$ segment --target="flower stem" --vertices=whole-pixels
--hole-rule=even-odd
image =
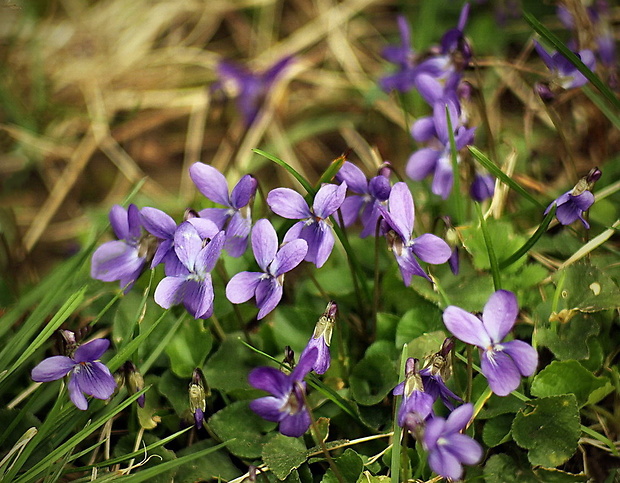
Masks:
[[[499,266],[486,222],[482,213],[481,208],[479,203],[475,202],[474,204],[480,223],[489,259],[495,290],[501,290],[502,287]]]

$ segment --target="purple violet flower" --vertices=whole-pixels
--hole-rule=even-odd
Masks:
[[[555,82],[563,88],[568,89],[576,88],[582,86],[588,82],[586,77],[562,54],[558,52],[550,54],[536,41],[534,41],[536,50],[546,65],[554,76]],[[590,70],[594,70],[596,63],[594,55],[591,50],[582,50],[575,53]]]
[[[363,229],[360,235],[361,239],[375,234],[377,222],[381,215],[379,209],[379,205],[386,204],[391,190],[391,186],[388,177],[381,175],[375,176],[369,181],[359,168],[350,162],[346,161],[339,171],[336,177],[339,181],[344,181],[352,192],[358,194],[346,197],[341,207],[341,210],[344,226],[347,227],[354,223],[359,215],[363,225]]]
[[[432,234],[425,234],[413,239],[413,231],[415,214],[413,198],[406,183],[398,182],[392,188],[388,202],[388,209],[380,207],[383,216],[390,230],[387,235],[388,245],[396,259],[405,285],[409,286],[414,274],[431,280],[417,260],[416,256],[427,263],[436,264],[444,263],[450,258],[451,252],[450,248],[444,240]]]
[[[176,231],[174,238],[174,249],[177,256],[185,268],[184,273],[165,277],[158,285],[155,291],[154,298],[157,304],[166,309],[182,302],[188,312],[197,319],[210,317],[213,311],[213,287],[210,272],[214,268],[223,247],[225,234],[218,230],[217,226],[207,220],[201,220],[208,228],[201,233],[190,221],[183,222]]]
[[[462,399],[450,390],[447,386],[445,382],[451,375],[451,365],[448,356],[454,345],[453,338],[446,338],[440,351],[434,354],[427,359],[425,363],[425,367],[419,371],[424,387],[425,392],[432,396],[434,402],[440,397],[445,406],[451,411],[455,408],[452,400],[462,402]]]
[[[485,200],[493,197],[495,189],[495,178],[490,174],[479,174],[477,172],[470,188],[470,196],[474,201],[481,202]]]
[[[306,255],[308,248],[306,241],[301,239],[296,239],[286,243],[279,249],[277,234],[270,221],[265,218],[257,221],[252,231],[251,239],[254,256],[262,272],[253,272],[243,271],[233,276],[226,287],[226,295],[229,301],[236,304],[243,303],[254,297],[259,311],[257,318],[262,319],[276,307],[282,298],[283,290],[284,275],[301,263]]]
[[[134,204],[130,204],[127,210],[119,205],[113,206],[109,214],[110,223],[118,239],[119,240],[107,242],[98,247],[93,254],[91,265],[91,278],[107,282],[119,280],[121,288],[127,293],[141,274],[145,266],[148,248],[142,237],[139,210]]]
[[[305,404],[305,395],[306,385],[303,379],[312,369],[316,361],[318,354],[316,349],[312,349],[301,357],[297,365],[289,375],[285,374],[279,370],[271,367],[260,367],[251,371],[248,377],[249,382],[254,388],[269,392],[273,395],[257,399],[250,402],[250,408],[257,414],[268,421],[279,422],[279,430],[284,436],[297,437],[302,436],[308,429],[311,423],[311,419]]]
[[[248,239],[251,229],[251,214],[250,203],[255,194],[257,187],[257,180],[250,175],[243,176],[229,194],[226,178],[216,169],[209,165],[198,162],[190,166],[190,176],[200,192],[211,201],[225,206],[227,208],[207,208],[199,212],[200,217],[213,221],[220,230],[225,230],[226,235],[225,249],[231,257],[239,257],[246,251]]]
[[[418,360],[413,358],[408,358],[406,362],[405,376],[405,380],[397,385],[393,391],[393,395],[402,395],[403,397],[398,414],[398,422],[399,426],[408,428],[415,436],[420,426],[427,418],[433,414],[432,408],[434,401],[433,397],[429,394],[425,392],[423,382],[418,370]]]
[[[161,263],[164,263],[166,275],[171,276],[177,275],[183,272],[184,268],[176,255],[174,248],[174,237],[177,227],[176,222],[166,213],[158,209],[150,207],[145,207],[140,210],[140,219],[146,231],[158,239],[159,243],[152,260],[150,268],[154,268]]]
[[[108,348],[111,343],[106,339],[95,339],[80,346],[69,356],[53,356],[45,359],[32,369],[31,378],[36,382],[50,382],[60,379],[66,375],[70,376],[68,387],[70,399],[79,410],[87,410],[88,404],[84,394],[103,400],[110,398],[117,387],[117,383],[107,367],[98,360]]]
[[[461,433],[470,420],[473,414],[473,406],[470,402],[454,410],[446,419],[439,417],[434,417],[427,422],[423,438],[423,444],[428,453],[428,459],[429,465],[434,472],[451,480],[459,480],[463,473],[462,464],[473,465],[481,461],[483,453],[481,446],[473,438]]]
[[[308,352],[314,349],[317,349],[317,359],[312,369],[318,374],[324,374],[330,366],[331,359],[329,350],[337,311],[337,304],[330,300],[324,312],[317,322],[312,336],[308,342],[302,353],[301,358]]]
[[[463,342],[477,346],[481,349],[481,367],[483,375],[487,378],[491,390],[499,396],[507,396],[519,386],[521,376],[527,377],[532,375],[535,371],[538,363],[538,354],[532,346],[520,340],[514,340],[507,342],[501,342],[514,326],[519,310],[516,297],[512,292],[500,290],[492,294],[484,307],[481,319],[466,311],[456,306],[447,307],[443,315],[444,323],[450,332]]]
[[[329,217],[341,206],[345,198],[347,185],[344,181],[341,185],[325,184],[319,189],[314,198],[313,207],[309,208],[307,203],[299,193],[287,188],[276,188],[267,195],[267,203],[273,212],[285,218],[302,220],[293,225],[284,236],[284,243],[300,238],[305,240],[308,245],[308,250],[304,260],[314,263],[318,269],[325,263],[331,253],[335,241]]]
[[[238,109],[244,118],[246,125],[249,126],[254,122],[268,95],[270,90],[278,78],[292,61],[293,57],[288,56],[277,62],[272,66],[266,70],[261,72],[253,72],[242,66],[228,61],[221,61],[218,66],[218,71],[221,81],[216,84],[217,88],[227,81],[231,81],[236,84],[237,94],[236,102]]]
[[[583,217],[583,213],[589,209],[593,204],[595,200],[591,190],[602,174],[598,168],[593,168],[587,175],[581,178],[572,190],[565,193],[552,202],[546,209],[544,213],[546,215],[551,209],[553,205],[557,205],[556,216],[559,222],[563,225],[568,225],[579,219],[587,230],[591,227]]]

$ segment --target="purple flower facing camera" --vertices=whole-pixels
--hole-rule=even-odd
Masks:
[[[55,356],[45,359],[31,370],[31,378],[36,382],[49,382],[57,380],[69,374],[68,392],[71,400],[79,410],[86,410],[89,406],[84,394],[103,400],[110,398],[117,387],[116,381],[106,366],[98,360],[108,348],[111,343],[106,339],[95,339],[89,342],[79,346],[71,356]]]
[[[254,297],[259,311],[257,318],[262,319],[276,307],[282,298],[285,273],[289,272],[301,263],[306,255],[308,248],[306,241],[301,239],[292,240],[278,249],[278,240],[276,232],[271,223],[266,218],[257,221],[252,231],[251,239],[254,256],[262,272],[240,272],[233,276],[226,287],[226,295],[229,301],[236,304],[245,302]]]
[[[311,209],[300,194],[288,188],[276,188],[267,195],[267,202],[273,212],[285,218],[300,220],[289,229],[284,238],[284,243],[300,238],[307,242],[308,248],[305,260],[315,264],[317,268],[321,268],[331,254],[335,241],[329,217],[342,205],[345,198],[347,185],[345,181],[341,185],[325,184],[317,192]]]
[[[481,367],[483,375],[487,378],[491,390],[499,396],[506,396],[518,387],[522,376],[526,377],[530,376],[535,372],[538,362],[538,355],[535,349],[525,342],[518,340],[503,342],[503,340],[513,327],[519,312],[516,296],[511,292],[504,290],[500,290],[492,294],[485,306],[480,319],[474,315],[456,306],[447,307],[443,315],[443,319],[446,326],[451,333],[463,342],[477,346],[481,349]]]

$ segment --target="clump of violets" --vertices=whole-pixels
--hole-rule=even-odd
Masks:
[[[470,402],[457,408],[451,412],[447,419],[435,417],[427,421],[422,439],[424,448],[428,453],[428,463],[432,470],[439,475],[450,480],[459,480],[463,474],[463,464],[476,465],[482,458],[483,453],[480,444],[472,438],[461,433],[467,426],[473,415],[473,406]]]
[[[287,232],[283,241],[286,243],[299,238],[307,241],[308,249],[305,260],[315,264],[317,268],[322,267],[329,257],[334,246],[335,240],[329,217],[340,208],[345,198],[347,185],[344,181],[341,185],[325,184],[317,191],[311,209],[300,194],[290,188],[276,188],[267,195],[267,203],[273,212],[284,218],[298,220]]]
[[[589,209],[594,203],[594,196],[591,191],[595,183],[600,179],[602,172],[597,168],[593,168],[587,175],[581,178],[572,190],[563,194],[551,203],[546,209],[544,213],[546,215],[554,205],[557,206],[556,212],[556,216],[559,222],[563,225],[569,225],[579,219],[587,230],[591,227],[582,214]]]
[[[190,314],[197,319],[210,317],[213,311],[214,292],[210,273],[215,266],[220,255],[224,242],[225,233],[218,230],[217,226],[207,220],[200,220],[204,223],[197,225],[201,231],[189,221],[182,223],[176,231],[174,237],[174,251],[185,269],[180,273],[168,276],[161,280],[155,291],[154,298],[156,303],[166,309],[182,303]]]
[[[120,280],[120,287],[127,293],[144,270],[149,250],[149,239],[143,238],[138,207],[131,203],[127,209],[115,204],[110,211],[109,218],[112,228],[118,240],[107,242],[98,247],[92,256],[91,265],[91,278],[108,282]]]
[[[310,415],[306,406],[305,398],[306,384],[303,380],[315,364],[318,354],[317,349],[313,348],[301,356],[298,363],[290,374],[286,374],[279,370],[271,367],[259,367],[251,371],[248,377],[249,382],[253,387],[270,393],[271,395],[250,401],[250,407],[253,411],[264,419],[279,423],[279,430],[283,435],[293,437],[300,437],[307,431],[311,423]]]
[[[218,66],[218,72],[220,80],[215,87],[217,88],[227,83],[231,83],[235,85],[236,93],[236,101],[237,107],[244,119],[246,125],[249,126],[255,121],[269,94],[271,89],[285,70],[293,61],[293,57],[287,56],[280,60],[264,71],[255,72],[235,63],[228,61],[221,61]]]
[[[197,162],[190,167],[190,176],[199,191],[210,200],[226,207],[224,208],[207,208],[198,212],[199,216],[212,221],[221,230],[225,230],[226,236],[225,248],[230,256],[238,257],[245,253],[251,228],[251,213],[250,204],[256,192],[258,184],[255,178],[250,175],[243,176],[229,194],[226,179],[218,170],[206,164]]]
[[[226,287],[226,295],[229,301],[236,304],[245,302],[254,297],[259,311],[257,318],[261,319],[271,312],[279,303],[283,294],[284,275],[299,265],[304,259],[308,250],[308,243],[302,239],[295,239],[288,242],[279,248],[277,234],[270,221],[265,218],[257,221],[252,231],[251,240],[254,256],[262,272],[255,272],[243,271],[233,276]]]
[[[31,379],[36,382],[51,382],[62,378],[67,375],[69,376],[68,388],[70,399],[78,409],[85,410],[89,407],[85,394],[100,399],[105,400],[111,397],[117,387],[117,383],[110,371],[99,359],[109,347],[110,343],[108,339],[96,339],[69,350],[69,354],[49,357],[45,359],[31,370]]]
[[[380,207],[382,214],[387,225],[387,238],[389,247],[396,259],[405,285],[409,286],[414,275],[430,279],[417,260],[416,256],[427,263],[438,264],[448,261],[451,255],[451,249],[445,241],[432,234],[424,234],[414,239],[413,232],[415,215],[413,198],[405,182],[398,182],[392,188],[388,202],[388,208]]]
[[[330,366],[331,359],[329,350],[337,311],[337,304],[330,300],[324,312],[316,323],[314,331],[303,352],[301,357],[303,358],[305,354],[314,348],[317,350],[317,359],[313,366],[314,372],[318,374],[324,374]]]
[[[483,309],[482,317],[480,318],[456,306],[448,306],[444,312],[443,317],[444,323],[450,332],[461,341],[479,347],[481,354],[481,369],[483,374],[487,379],[491,390],[499,396],[506,396],[519,387],[521,377],[529,377],[535,372],[538,362],[538,355],[535,349],[525,342],[518,340],[504,342],[504,339],[514,326],[519,310],[516,297],[511,291],[499,290],[492,294]]]

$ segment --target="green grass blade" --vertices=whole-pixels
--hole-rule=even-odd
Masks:
[[[109,420],[127,408],[143,394],[149,389],[146,388],[128,398],[117,406],[107,412],[100,418],[75,434],[64,443],[60,445],[32,467],[17,480],[16,483],[24,483],[32,481],[36,479],[53,463],[60,458],[95,431],[101,427]],[[20,458],[24,456],[24,461],[29,455],[24,452]],[[8,477],[15,477],[14,473]],[[11,479],[6,481],[12,481]]]
[[[545,209],[544,205],[534,198],[523,188],[515,181],[501,171],[501,169],[497,166],[483,153],[474,146],[468,146],[469,150],[476,160],[494,176],[499,179],[505,184],[518,193],[538,208]]]
[[[586,95],[599,109],[608,119],[613,124],[616,129],[620,129],[620,116],[614,112],[606,102],[606,100],[602,98],[601,94],[593,89],[589,85],[585,85],[581,88]]]
[[[394,415],[393,426],[392,449],[390,469],[392,483],[399,483],[400,477],[401,443],[402,429],[398,423],[398,418],[399,406],[403,396],[394,396]],[[408,344],[404,344],[403,349],[402,347],[399,375],[399,381],[405,381],[405,376]]]
[[[313,196],[316,192],[315,188],[298,172],[294,168],[284,161],[279,158],[259,149],[253,149],[253,152],[262,156],[268,159],[281,166],[291,173],[296,180],[302,185],[307,192]]]
[[[474,204],[480,223],[490,263],[491,271],[494,283],[495,290],[501,290],[502,286],[499,266],[493,245],[490,236],[487,225],[485,220],[479,203],[474,201]]]
[[[23,348],[28,342],[30,333],[37,329],[36,325],[32,324],[32,326],[25,325],[23,329],[13,338],[13,343],[6,346],[2,354],[0,354],[0,367],[8,365],[8,362],[12,357],[21,352],[21,354],[8,371],[4,372],[0,377],[0,383],[3,381],[28,359],[40,346],[45,343],[68,317],[77,309],[84,299],[84,296],[87,286],[83,286],[80,290],[72,294],[69,298],[35,339],[27,348]],[[21,334],[25,332],[28,334]]]
[[[317,191],[323,183],[327,183],[331,182],[343,165],[346,160],[346,155],[344,154],[339,157],[332,161],[332,162],[325,171],[320,178],[316,185]]]
[[[597,88],[606,99],[616,110],[620,110],[620,101],[610,88],[593,72],[584,64],[578,56],[574,53],[557,37],[549,30],[535,17],[525,10],[523,13],[525,19],[536,32],[547,42],[555,47],[557,51],[563,55],[590,81],[593,86]]]
[[[533,235],[527,240],[525,244],[509,257],[499,264],[500,269],[505,269],[517,261],[527,253],[538,241],[546,231],[548,227],[555,215],[556,205],[554,205],[545,217],[540,225]]]

